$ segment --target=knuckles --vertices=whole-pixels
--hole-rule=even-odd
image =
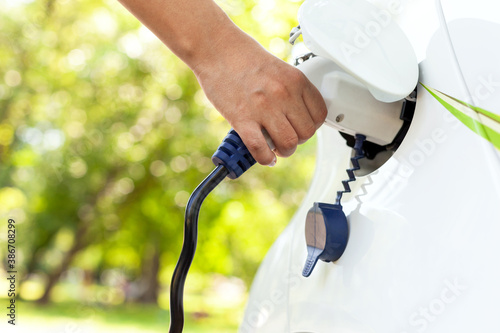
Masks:
[[[282,156],[287,157],[293,154],[298,144],[298,138],[296,135],[290,136],[292,135],[290,135],[282,137],[279,143],[280,147],[279,146],[279,151]]]
[[[319,109],[318,112],[318,122],[317,120],[318,125],[322,125],[326,119],[327,115],[328,115],[328,111],[326,107],[326,106],[324,107]]]
[[[269,100],[264,91],[262,90],[258,90],[254,92],[252,97],[254,104],[255,105],[260,108],[266,108],[264,107],[268,104]]]
[[[289,97],[289,95],[288,91],[286,87],[283,83],[279,82],[275,82],[269,85],[269,92],[271,93],[272,99],[284,99]]]
[[[303,73],[299,70],[295,68],[292,67],[287,76],[287,81],[291,83],[293,85],[297,87],[303,87],[303,86],[305,82],[305,77]]]
[[[259,139],[250,137],[245,140],[246,147],[248,148],[252,155],[257,161],[260,164],[264,165],[268,165],[272,163],[274,158],[274,154],[266,154],[264,149],[268,147],[267,146],[265,142],[261,142]]]
[[[261,150],[262,142],[259,140],[255,138],[250,138],[246,140],[246,145],[249,150],[255,152]]]
[[[312,137],[315,133],[316,132],[316,128],[313,124],[309,124],[311,125],[307,125],[302,131],[302,135],[299,138],[300,141],[305,141]]]

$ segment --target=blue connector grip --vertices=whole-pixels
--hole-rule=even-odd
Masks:
[[[340,205],[316,202],[309,211],[306,218],[305,230],[306,242],[308,254],[302,275],[307,278],[312,272],[319,258],[326,262],[333,262],[339,260],[346,248],[349,236],[349,229],[346,217]]]
[[[236,179],[257,162],[254,159],[236,131],[231,129],[218,148],[212,157],[212,161],[216,166],[223,165],[229,172],[228,177],[231,179]]]

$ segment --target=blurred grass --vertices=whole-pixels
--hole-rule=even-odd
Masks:
[[[28,328],[34,324],[47,331],[56,330],[60,327],[77,331],[77,327],[82,332],[108,332],[118,330],[122,332],[167,332],[169,323],[169,312],[154,305],[129,303],[117,306],[107,307],[91,304],[84,304],[76,302],[55,303],[43,306],[30,302],[18,302],[19,326]],[[209,316],[202,315],[195,313],[186,313],[185,332],[216,333],[236,332],[238,327],[238,320],[240,316],[240,309],[236,309],[234,317],[231,313],[217,312],[213,313]]]

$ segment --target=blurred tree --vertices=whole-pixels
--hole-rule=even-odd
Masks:
[[[10,206],[5,205],[4,212],[16,216],[20,224],[25,280],[36,274],[44,275],[45,287],[39,302],[48,302],[55,285],[70,267],[79,267],[92,272],[97,280],[106,269],[118,268],[126,274],[128,280],[138,285],[139,293],[128,298],[144,302],[156,302],[162,285],[169,285],[161,276],[170,277],[182,245],[183,211],[190,193],[212,168],[210,157],[229,127],[208,102],[189,69],[115,1],[86,1],[48,0],[9,4],[0,15],[0,194],[18,191]],[[280,160],[276,168],[256,168],[236,182],[225,182],[207,199],[200,217],[200,241],[192,271],[202,273],[214,272],[239,276],[248,284],[267,250],[289,220],[306,189],[307,182],[312,173],[314,147],[308,144],[289,160]],[[283,0],[240,0],[220,3],[242,29],[248,32],[279,57],[285,57],[291,51],[286,41],[290,28],[296,24],[297,2]]]

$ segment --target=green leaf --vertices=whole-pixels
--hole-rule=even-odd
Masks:
[[[500,116],[496,114],[478,107],[473,106],[425,85],[421,83],[423,87],[451,113],[465,125],[470,129],[493,144],[496,148],[500,150]]]

